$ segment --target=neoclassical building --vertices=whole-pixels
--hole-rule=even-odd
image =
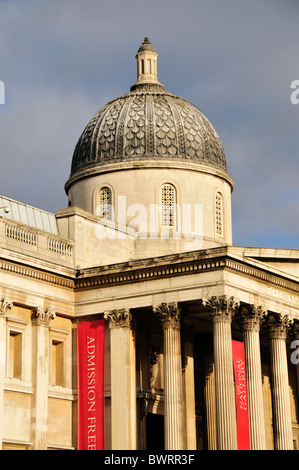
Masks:
[[[74,151],[69,179],[66,183],[67,207],[53,214],[1,196],[0,202],[0,438],[2,449],[60,449],[165,450],[295,449],[299,447],[298,403],[299,375],[299,250],[234,246],[232,240],[231,199],[234,184],[229,174],[224,151],[218,135],[208,119],[188,101],[167,91],[157,78],[157,52],[146,37],[137,53],[137,80],[128,93],[108,103],[95,114],[82,132]]]

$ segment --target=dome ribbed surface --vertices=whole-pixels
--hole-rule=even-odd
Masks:
[[[171,160],[172,166],[177,161],[188,161],[198,165],[203,164],[227,171],[226,159],[221,142],[215,130],[209,121],[199,110],[186,100],[165,91],[163,85],[152,85],[148,84],[132,87],[130,92],[110,102],[96,113],[84,130],[75,148],[72,163],[71,175],[83,170],[107,164],[133,160],[143,162],[150,160]]]

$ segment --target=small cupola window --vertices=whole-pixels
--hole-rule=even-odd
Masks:
[[[172,184],[168,183],[162,186],[161,191],[161,225],[167,227],[175,227],[176,221],[176,189]]]
[[[111,189],[107,187],[103,187],[99,192],[98,206],[97,209],[97,215],[103,218],[105,218],[109,220],[112,220],[112,194]]]

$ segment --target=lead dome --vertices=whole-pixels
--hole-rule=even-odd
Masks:
[[[162,84],[157,81],[157,53],[146,36],[136,55],[137,63],[137,82],[131,87],[130,92],[111,101],[98,111],[86,126],[78,141],[73,155],[70,178],[66,184],[66,192],[74,182],[92,175],[104,172],[113,165],[132,166],[168,165],[172,167],[180,166],[185,163],[191,168],[198,169],[203,168],[207,171],[215,169],[228,178],[226,159],[222,144],[218,135],[209,120],[194,106],[188,101],[174,94],[167,92]]]

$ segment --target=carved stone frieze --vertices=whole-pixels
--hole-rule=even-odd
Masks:
[[[180,318],[181,314],[180,309],[178,305],[178,303],[174,302],[172,303],[162,303],[162,304],[158,306],[154,306],[153,309],[154,313],[159,316],[160,320],[161,318],[163,328],[180,328]]]
[[[50,320],[54,320],[55,316],[56,316],[55,313],[51,312],[48,308],[37,307],[33,309],[32,314],[32,324],[44,326],[48,326],[50,321]]]
[[[210,312],[210,314],[215,322],[217,321],[224,322],[231,322],[231,321],[239,306],[240,302],[232,296],[231,297],[223,296],[213,296],[208,299],[203,299],[203,304]]]
[[[113,309],[115,310],[108,311],[104,313],[104,316],[105,320],[109,321],[109,326],[110,328],[121,327],[131,327],[132,325],[132,317],[131,313],[129,309]]]
[[[2,298],[0,304],[0,316],[4,316],[6,315],[7,309],[11,309],[13,304],[12,302],[4,298]]]
[[[286,339],[288,331],[289,331],[293,323],[293,319],[287,314],[283,314],[274,312],[269,312],[267,318],[266,325],[270,339]]]
[[[267,313],[263,306],[249,305],[242,304],[238,309],[237,314],[236,312],[235,318],[238,322],[241,327],[244,331],[253,330],[260,330],[261,322],[265,320]]]

